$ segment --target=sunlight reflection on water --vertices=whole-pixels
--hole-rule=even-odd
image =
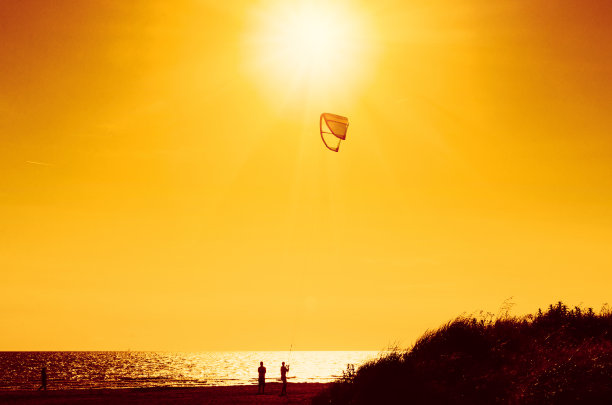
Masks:
[[[281,361],[288,362],[291,366],[289,374],[290,382],[329,382],[340,376],[349,363],[357,366],[377,356],[377,352],[369,351],[302,351],[292,352],[290,358],[287,351],[244,351],[240,352],[208,352],[178,353],[168,352],[0,352],[0,389],[32,389],[40,386],[40,370],[44,364],[48,367],[49,389],[84,388],[128,388],[162,386],[186,387],[190,386],[231,385],[256,384],[258,363],[262,360],[267,369],[267,382],[279,381]]]

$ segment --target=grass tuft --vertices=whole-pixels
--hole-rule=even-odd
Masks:
[[[568,307],[562,301],[534,314],[521,317],[510,317],[508,307],[502,309],[497,317],[482,313],[478,316],[461,316],[433,331],[426,331],[409,350],[392,348],[355,370],[348,369],[341,379],[332,384],[330,388],[313,399],[313,405],[410,404],[565,404],[570,403],[597,404],[612,403],[612,310],[606,305],[597,313],[592,308]]]

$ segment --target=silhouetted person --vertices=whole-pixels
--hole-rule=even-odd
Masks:
[[[39,390],[46,390],[47,388],[47,371],[46,367],[43,367],[41,371],[41,385],[39,388]]]
[[[266,369],[263,365],[263,362],[260,362],[260,366],[258,369],[258,394],[264,394],[265,386],[265,379]]]
[[[285,362],[282,362],[282,365],[280,369],[281,375],[282,385],[282,389],[280,395],[280,396],[284,396],[288,394],[286,393],[287,383],[287,373],[289,370],[289,365],[285,366]]]

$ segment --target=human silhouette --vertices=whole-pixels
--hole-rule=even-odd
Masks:
[[[39,390],[46,390],[47,388],[47,371],[46,367],[42,367],[41,374],[41,385],[39,388]]]
[[[285,396],[287,395],[286,391],[287,387],[287,373],[289,370],[289,365],[285,366],[285,362],[282,362],[282,365],[280,369],[281,375],[282,385],[282,389],[280,395],[281,396]]]
[[[260,362],[260,366],[258,369],[258,394],[264,394],[265,386],[265,379],[266,369],[263,365],[263,362]]]

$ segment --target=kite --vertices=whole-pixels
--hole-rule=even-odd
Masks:
[[[338,152],[341,141],[346,139],[346,135],[349,123],[348,118],[330,113],[323,113],[320,117],[320,131],[321,137],[326,147],[331,151]]]

